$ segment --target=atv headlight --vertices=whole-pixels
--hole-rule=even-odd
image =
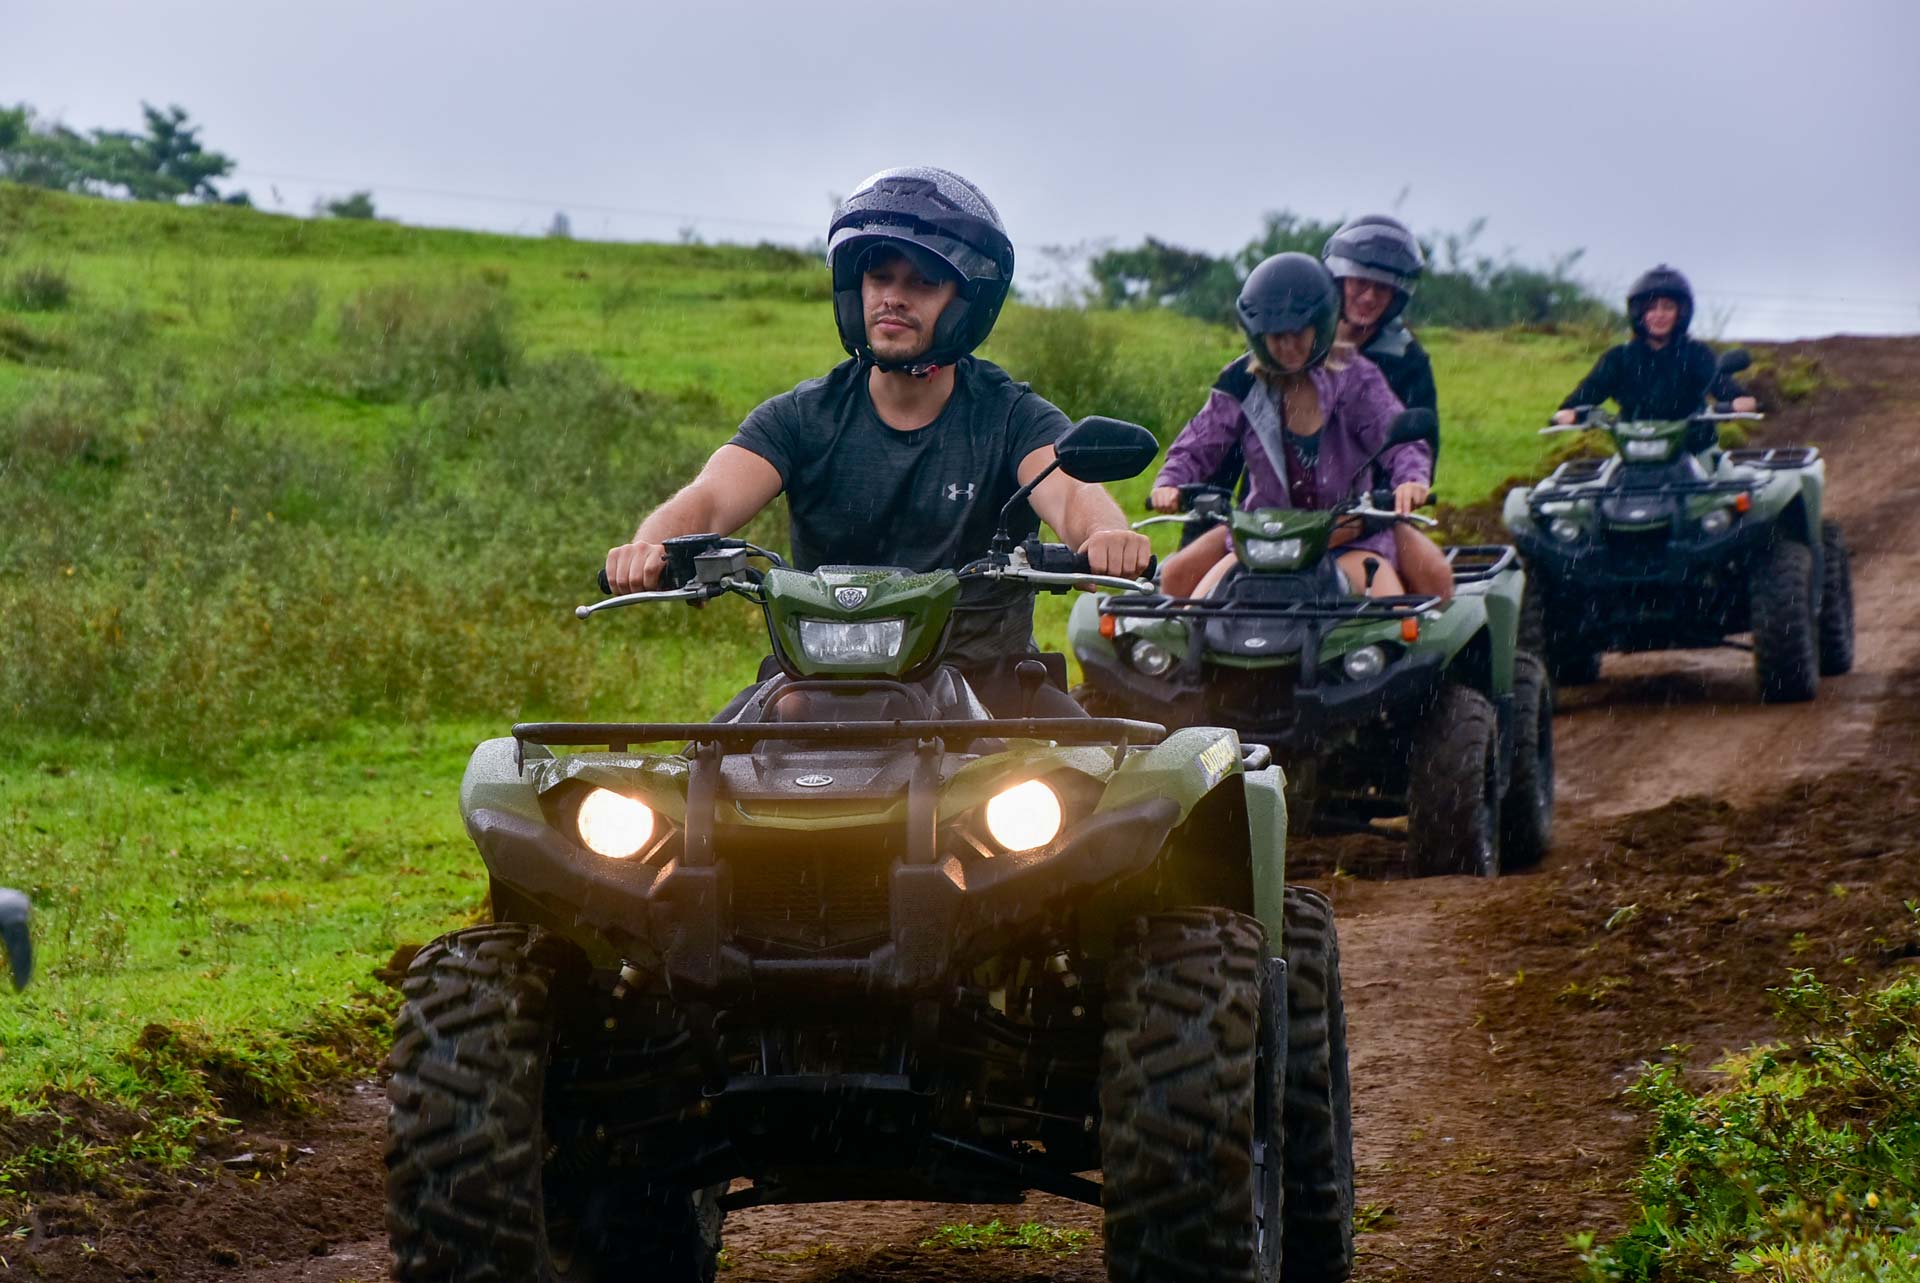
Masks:
[[[1621,443],[1621,450],[1627,460],[1639,462],[1654,462],[1666,460],[1672,452],[1676,443],[1673,437],[1639,440],[1626,440]]]
[[[1135,669],[1150,677],[1158,677],[1165,674],[1172,666],[1174,656],[1164,647],[1146,638],[1136,638],[1128,650],[1128,660]]]
[[[900,618],[847,622],[802,618],[797,624],[802,649],[808,659],[816,662],[841,664],[888,661],[896,657],[904,641],[905,621]]]
[[[1281,539],[1247,538],[1243,545],[1247,562],[1256,567],[1263,568],[1292,566],[1301,559],[1304,547],[1303,539],[1299,537]]]
[[[587,848],[604,857],[615,859],[630,858],[648,845],[654,832],[655,816],[651,808],[636,799],[605,788],[595,788],[580,802],[575,821],[580,840]]]
[[[1731,524],[1731,515],[1726,508],[1716,508],[1705,513],[1701,518],[1699,523],[1702,533],[1710,537],[1722,534],[1728,530]]]
[[[1343,659],[1343,670],[1349,678],[1357,680],[1371,677],[1380,673],[1387,663],[1384,649],[1378,645],[1367,645],[1350,652]]]
[[[1063,820],[1062,808],[1058,797],[1050,787],[1037,779],[1005,789],[990,800],[985,809],[986,826],[993,840],[1008,852],[1028,851],[1045,845],[1058,836]]]
[[[1554,519],[1549,526],[1549,531],[1555,539],[1566,542],[1577,540],[1581,536],[1582,528],[1580,524],[1568,517],[1562,516]]]

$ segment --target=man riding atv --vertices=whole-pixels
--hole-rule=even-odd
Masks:
[[[824,564],[904,566],[921,571],[956,569],[987,552],[1002,507],[1016,490],[1054,462],[1053,441],[1071,425],[1062,411],[971,352],[988,337],[1008,293],[1015,253],[996,210],[975,185],[944,169],[904,166],[865,179],[832,216],[828,249],[836,325],[850,360],[757,406],[694,480],[643,520],[631,542],[608,551],[605,574],[614,593],[654,588],[662,572],[667,538],[699,532],[730,533],[744,525],[784,491],[789,499],[792,564],[807,571]],[[1025,698],[1011,670],[1033,650],[1031,596],[971,580],[957,609],[948,656],[995,715],[1013,715]],[[1034,534],[1036,512],[1100,574],[1136,576],[1148,567],[1151,547],[1102,488],[1055,471],[1032,490],[1031,511],[1013,515],[1016,540]],[[1049,685],[1038,693],[1033,711],[1049,717],[1080,712],[1063,690]]]
[[[1706,344],[1687,336],[1695,305],[1689,280],[1678,270],[1662,263],[1642,274],[1629,289],[1627,303],[1634,339],[1607,351],[1562,404],[1553,421],[1560,426],[1576,423],[1584,410],[1612,399],[1619,404],[1622,418],[1633,420],[1676,420],[1699,413],[1705,400],[1730,401],[1734,413],[1755,412],[1759,404],[1719,369],[1715,352]]]

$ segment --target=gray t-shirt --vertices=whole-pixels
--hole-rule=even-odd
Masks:
[[[916,431],[899,431],[884,424],[871,404],[865,366],[853,359],[757,406],[730,441],[767,460],[779,472],[790,508],[792,563],[802,569],[838,564],[898,566],[918,571],[956,569],[988,552],[1000,510],[1018,487],[1017,466],[1032,451],[1051,444],[1070,425],[1064,413],[990,362],[969,356],[956,364],[954,393],[936,421]],[[946,660],[962,668],[978,667],[1032,647],[1032,596],[1020,588],[973,580],[963,588]],[[1024,505],[1009,524],[1016,542],[1037,531],[1037,518]]]

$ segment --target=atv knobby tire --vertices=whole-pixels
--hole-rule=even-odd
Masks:
[[[1345,1015],[1340,979],[1338,947],[1331,906],[1323,896],[1304,888],[1288,887],[1285,892],[1283,950],[1287,981],[1287,1045],[1285,1070],[1283,1259],[1287,1283],[1340,1283],[1350,1275],[1353,1257],[1354,1180],[1350,1086]]]
[[[1513,758],[1508,790],[1501,804],[1501,862],[1508,867],[1528,867],[1541,861],[1551,843],[1554,798],[1553,693],[1541,662],[1532,654],[1518,651],[1514,657],[1513,688]]]
[[[1117,1283],[1275,1283],[1280,1274],[1282,1182],[1280,996],[1269,992],[1265,933],[1257,920],[1222,908],[1165,912],[1135,921],[1123,934],[1108,974],[1100,1095],[1105,1240],[1109,1277]]]
[[[1820,667],[1817,586],[1814,581],[1814,559],[1811,547],[1783,537],[1772,544],[1760,557],[1750,575],[1750,603],[1754,658],[1760,697],[1766,703],[1800,702],[1813,699],[1817,691]]]
[[[1819,669],[1821,676],[1836,676],[1850,672],[1854,662],[1854,607],[1850,573],[1850,557],[1838,522],[1827,520],[1822,522],[1823,571],[1818,622]]]
[[[595,1283],[632,1277],[674,1283],[712,1283],[717,1265],[721,1213],[711,1198],[592,1178],[550,1190],[544,1091],[558,1026],[554,989],[568,959],[561,946],[536,927],[502,924],[453,932],[421,950],[408,969],[390,1060],[387,1204],[395,1283]]]
[[[1466,874],[1493,877],[1501,872],[1497,718],[1492,704],[1481,692],[1449,682],[1413,734],[1408,799],[1408,868],[1412,876]]]
[[[1602,656],[1601,652],[1557,636],[1550,636],[1547,626],[1545,592],[1534,579],[1529,579],[1523,593],[1516,640],[1518,649],[1543,657],[1548,673],[1556,683],[1572,686],[1591,684],[1599,678]]]

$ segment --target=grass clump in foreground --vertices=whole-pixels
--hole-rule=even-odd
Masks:
[[[1599,1248],[1588,1234],[1576,1238],[1589,1278],[1597,1283],[1736,1277],[1779,1283],[1905,1283],[1920,1279],[1920,976],[1907,975],[1872,993],[1843,994],[1800,971],[1776,995],[1780,1019],[1793,1042],[1744,1053],[1721,1066],[1727,1082],[1702,1094],[1687,1090],[1673,1067],[1654,1067],[1632,1091],[1655,1115],[1650,1158],[1634,1185],[1641,1217],[1627,1235]]]
[[[943,1248],[962,1251],[979,1251],[991,1249],[1021,1250],[1053,1255],[1076,1255],[1092,1242],[1093,1234],[1088,1230],[1062,1227],[1031,1221],[1009,1226],[997,1218],[983,1225],[967,1224],[945,1224],[918,1245],[923,1248]]]

